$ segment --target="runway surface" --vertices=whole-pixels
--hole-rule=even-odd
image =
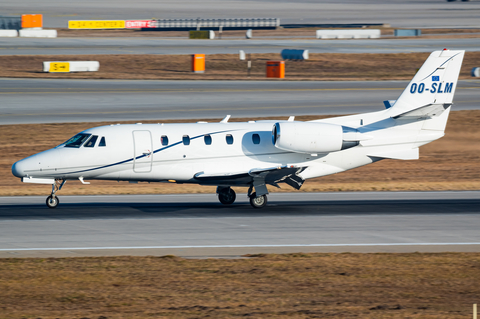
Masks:
[[[139,1],[116,0],[113,7],[111,1],[104,0],[90,1],[76,1],[54,0],[45,1],[23,0],[3,0],[2,5],[2,15],[19,15],[26,12],[44,13],[44,27],[65,28],[68,20],[140,19],[163,18],[236,18],[275,17],[280,18],[282,23],[389,23],[395,27],[418,27],[427,26],[431,27],[456,26],[478,26],[478,12],[480,4],[474,1],[466,2],[457,1],[449,3],[444,0],[426,0],[422,1],[402,0],[377,1],[373,0],[314,1],[310,0],[293,1],[289,0],[278,0],[273,2],[269,0],[250,0],[246,1],[234,0],[211,0],[206,3],[192,0],[172,1],[161,0],[157,1],[137,0]]]
[[[172,254],[188,257],[231,257],[248,253],[329,252],[357,252],[480,251],[480,191],[467,192],[395,192],[351,193],[293,193],[273,194],[269,195],[269,206],[260,210],[253,209],[247,202],[245,195],[239,194],[237,202],[229,207],[219,204],[214,195],[60,196],[60,206],[53,210],[44,205],[45,197],[0,197],[0,257],[55,256],[146,255],[161,255]]]
[[[408,81],[341,81],[335,82],[313,81],[164,81],[93,80],[0,79],[0,124],[79,122],[86,122],[158,119],[179,119],[222,118],[228,114],[237,117],[251,117],[335,114],[347,114],[382,110],[384,100],[397,98],[407,85]],[[454,110],[476,109],[480,108],[480,80],[475,80],[459,81],[455,97]]]
[[[184,38],[151,38],[136,37],[128,38],[114,37],[112,38],[0,38],[0,55],[63,55],[108,54],[191,54],[195,53],[214,54],[238,54],[238,50],[243,50],[247,53],[279,53],[285,48],[309,50],[309,53],[395,53],[428,52],[445,48],[459,50],[480,51],[480,38],[422,39],[385,39],[319,40],[313,38],[309,40],[297,39],[293,40],[239,39],[195,40]],[[316,35],[313,30],[312,36]]]

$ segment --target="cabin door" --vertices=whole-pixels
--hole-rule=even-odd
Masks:
[[[133,163],[133,168],[134,172],[139,173],[144,173],[151,172],[152,168],[153,155],[152,140],[151,131],[142,130],[140,131],[133,131],[134,150]]]

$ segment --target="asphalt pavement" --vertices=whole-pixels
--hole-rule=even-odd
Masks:
[[[284,49],[296,49],[309,50],[309,53],[395,53],[428,52],[445,48],[456,50],[480,51],[480,38],[471,38],[429,39],[420,38],[410,39],[347,39],[343,40],[295,39],[276,40],[256,39],[232,39],[200,40],[184,38],[125,37],[97,38],[65,38],[0,38],[0,55],[80,55],[103,54],[192,54],[196,53],[211,54],[238,54],[239,50],[243,50],[247,53],[279,53]],[[314,29],[311,36],[315,35]]]
[[[160,81],[120,80],[8,79],[0,79],[0,125],[30,123],[46,123],[114,121],[157,119],[190,119],[223,118],[227,113],[235,117],[249,117],[254,118],[272,116],[346,114],[377,111],[384,108],[382,101],[396,99],[407,85],[408,81],[240,81]],[[475,80],[459,81],[454,102],[454,110],[478,109],[480,105],[480,80]]]
[[[302,252],[346,252],[480,251],[480,191],[466,192],[400,192],[338,193],[286,193],[269,195],[269,205],[260,211],[249,206],[245,195],[239,194],[237,202],[229,207],[221,205],[214,194],[199,195],[60,196],[60,206],[53,210],[46,207],[44,203],[45,197],[0,197],[0,257],[22,257],[124,255],[161,255],[172,254],[188,257],[233,257],[248,253],[270,252],[275,253]]]
[[[191,0],[174,1],[160,0],[155,1],[147,0],[130,1],[126,0],[116,0],[113,5],[112,0],[78,1],[52,0],[46,1],[24,0],[2,0],[2,15],[18,15],[32,12],[44,14],[44,26],[54,28],[66,28],[68,20],[91,20],[173,18],[248,18],[269,17],[280,18],[282,23],[334,23],[387,23],[395,27],[409,28],[422,27],[453,27],[457,26],[470,27],[479,26],[478,18],[479,2],[475,1],[463,2],[464,1],[449,2],[442,0],[425,0],[421,1],[403,0],[380,1],[376,0],[352,0],[330,1],[303,0],[299,1],[285,0],[250,0],[246,1],[234,0],[210,0],[206,2]]]

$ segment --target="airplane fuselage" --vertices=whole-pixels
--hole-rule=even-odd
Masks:
[[[47,205],[52,208],[59,204],[54,193],[62,188],[66,180],[104,180],[191,183],[216,186],[220,201],[226,205],[235,202],[235,193],[230,186],[250,187],[248,193],[252,206],[259,208],[266,205],[267,184],[278,188],[282,182],[299,190],[304,181],[311,178],[337,173],[385,159],[411,160],[419,158],[419,147],[443,137],[465,51],[434,51],[396,101],[385,101],[386,109],[376,112],[304,122],[293,121],[293,117],[288,121],[254,121],[243,123],[228,122],[229,115],[219,123],[145,124],[112,125],[86,129],[57,147],[16,162],[12,168],[12,173],[27,183],[52,184],[52,193],[47,199]]]

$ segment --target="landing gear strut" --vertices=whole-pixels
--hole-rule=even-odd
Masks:
[[[52,190],[51,195],[47,197],[46,202],[47,207],[52,208],[52,209],[57,207],[59,203],[59,200],[57,196],[56,197],[56,192],[62,189],[63,185],[65,184],[66,180],[62,180],[60,183],[60,180],[55,180],[55,182],[56,183],[52,184]]]
[[[229,187],[222,187],[218,186],[217,189],[218,198],[221,203],[225,205],[229,205],[234,203],[236,198],[236,194],[234,190]]]

